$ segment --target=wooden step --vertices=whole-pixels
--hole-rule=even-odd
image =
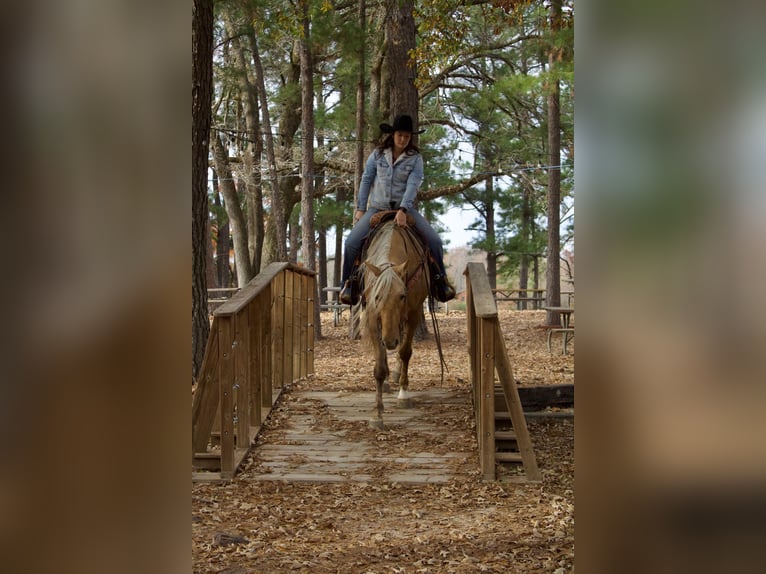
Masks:
[[[556,411],[524,412],[525,419],[556,418],[563,418],[574,419],[574,413],[572,409],[571,411]],[[510,413],[507,411],[497,411],[494,413],[496,422],[510,422],[511,420]]]
[[[195,459],[215,459],[220,460],[221,456],[221,452],[204,452],[200,453],[195,453],[194,456]]]
[[[211,452],[195,453],[192,462],[192,466],[198,471],[219,471],[213,476],[214,473],[202,473],[209,474],[212,480],[230,479],[233,476],[227,476],[221,472],[221,451],[217,452]],[[239,467],[242,462],[249,452],[249,448],[235,448],[234,453],[234,463],[235,469]],[[193,475],[193,480],[197,479]]]
[[[514,430],[495,430],[495,440],[517,440],[517,436]]]
[[[517,387],[517,389],[524,411],[539,411],[550,407],[569,408],[574,406],[574,388],[573,384],[561,384],[557,385],[540,385],[529,387]],[[495,389],[495,406],[496,410],[503,410],[507,408],[502,388],[496,384]]]
[[[221,465],[221,452],[206,452],[204,453],[195,453],[193,460],[193,467],[199,470],[205,470],[220,471]]]
[[[496,452],[495,455],[495,460],[498,462],[513,462],[522,463],[523,461],[521,453],[515,452]]]

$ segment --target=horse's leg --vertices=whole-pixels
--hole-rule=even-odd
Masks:
[[[383,424],[382,416],[384,408],[382,394],[383,390],[383,386],[388,376],[389,372],[387,361],[387,353],[385,347],[380,343],[377,348],[375,368],[374,369],[374,377],[376,381],[376,418],[370,420],[370,425],[375,428],[382,430],[385,428]]]
[[[390,369],[388,376],[384,381],[382,387],[382,391],[385,393],[391,393],[391,384],[398,384],[398,373],[395,369]]]
[[[399,391],[397,404],[400,408],[412,408],[412,400],[408,392],[408,387],[409,383],[408,376],[408,367],[412,352],[412,340],[414,333],[414,329],[410,329],[408,326],[405,338],[399,349]]]
[[[399,385],[400,373],[401,371],[400,360],[397,358],[398,365],[390,370],[389,381],[386,381],[383,386],[383,391],[387,393],[391,393],[391,384],[395,385]]]

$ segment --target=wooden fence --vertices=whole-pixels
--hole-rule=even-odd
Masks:
[[[507,353],[497,314],[497,306],[483,263],[468,263],[465,273],[467,277],[466,286],[467,327],[473,391],[473,402],[475,413],[480,466],[484,480],[496,480],[496,462],[517,462],[523,464],[526,480],[538,482],[541,478],[514,377],[511,363]],[[508,411],[495,411],[495,372],[499,380],[501,393],[504,398]],[[512,430],[496,431],[496,422],[498,418],[511,419]],[[497,441],[516,446],[517,452],[498,452]]]
[[[289,263],[273,263],[214,312],[212,325],[192,407],[192,480],[230,480],[247,454],[254,438],[279,395],[284,385],[314,372],[314,328],[313,324],[316,284],[315,272]]]

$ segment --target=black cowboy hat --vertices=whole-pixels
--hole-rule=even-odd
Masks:
[[[395,117],[393,125],[390,125],[386,123],[381,123],[380,128],[383,133],[392,133],[396,131],[404,131],[417,134],[422,134],[425,130],[420,130],[414,133],[413,126],[413,121],[411,116],[407,115],[400,115]]]

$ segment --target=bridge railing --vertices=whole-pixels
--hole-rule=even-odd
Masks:
[[[284,385],[314,372],[314,328],[313,323],[316,287],[316,277],[313,271],[288,263],[273,263],[213,312],[212,324],[192,406],[192,470],[207,472],[193,472],[193,480],[230,480],[249,451],[254,438],[279,395]]]
[[[507,353],[498,318],[497,307],[484,265],[480,263],[468,263],[466,269],[466,306],[468,339],[477,437],[480,466],[484,480],[496,480],[496,461],[522,462],[527,480],[540,481],[540,475],[515,381],[511,363]],[[513,427],[512,435],[518,447],[518,453],[496,453],[496,439],[495,376],[496,372]]]

